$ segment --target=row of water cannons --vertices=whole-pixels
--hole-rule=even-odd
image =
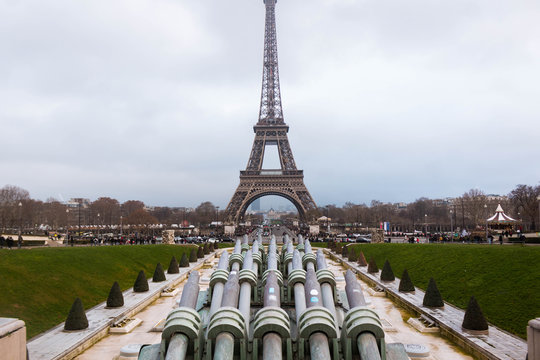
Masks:
[[[287,234],[280,252],[273,235],[266,253],[260,236],[250,247],[247,236],[237,241],[231,256],[225,250],[221,255],[217,268],[211,275],[204,306],[199,306],[199,272],[192,271],[182,292],[178,307],[169,313],[163,330],[161,343],[142,347],[139,354],[140,360],[171,359],[217,360],[234,359],[247,360],[314,359],[351,359],[359,357],[364,360],[386,359],[385,335],[378,315],[367,307],[360,285],[352,272],[348,270],[345,276],[346,285],[345,289],[346,297],[338,296],[334,274],[327,267],[325,256],[321,249],[314,255],[310,243],[299,236],[296,247]]]

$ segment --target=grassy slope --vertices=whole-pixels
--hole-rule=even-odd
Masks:
[[[135,246],[47,248],[27,250],[0,250],[0,287],[2,294],[0,298],[0,316],[19,318],[25,321],[27,326],[27,334],[30,338],[64,321],[75,298],[80,297],[86,309],[105,301],[113,282],[117,280],[123,290],[132,287],[139,271],[144,270],[150,282],[157,262],[161,262],[166,271],[173,254],[179,261],[184,251],[189,255],[190,246],[160,245],[139,245]]]
[[[415,285],[425,290],[430,277],[434,277],[444,300],[465,309],[472,294],[476,297],[488,321],[523,338],[526,338],[526,325],[529,320],[540,316],[540,247],[455,245],[447,244],[443,245],[433,244],[426,245],[412,244],[360,244],[354,246],[357,252],[362,250],[368,260],[373,256],[380,268],[387,258],[396,276],[400,278],[403,270],[407,269]]]

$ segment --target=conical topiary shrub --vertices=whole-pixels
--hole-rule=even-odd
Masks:
[[[145,292],[149,290],[148,283],[145,274],[143,270],[142,269],[139,273],[137,278],[134,284],[133,289],[134,292]]]
[[[348,251],[348,260],[352,262],[353,262],[357,261],[358,257],[356,253],[352,247],[350,247]]]
[[[210,253],[210,247],[209,249],[210,244],[209,243],[205,243],[203,247],[203,251],[205,255]]]
[[[192,262],[197,262],[198,257],[197,256],[197,249],[192,249],[190,253],[189,260],[190,264]]]
[[[362,251],[360,251],[360,253],[358,257],[358,262],[359,266],[367,266],[368,264]]]
[[[178,274],[179,272],[179,265],[175,256],[172,256],[167,272],[169,274]],[[186,256],[184,253],[182,259]],[[187,257],[186,260],[187,262]],[[188,264],[189,266],[189,263]]]
[[[435,280],[431,277],[423,300],[423,305],[429,307],[444,307],[444,301],[443,303],[442,297],[437,287]]]
[[[406,268],[403,272],[399,285],[399,289],[398,287],[399,292],[414,292],[415,288],[413,283],[408,273],[407,269]]]
[[[480,331],[484,331],[488,330],[488,324],[483,314],[477,301],[474,296],[471,296],[470,300],[467,307],[462,325],[463,328],[467,330]]]
[[[388,260],[386,260],[382,269],[380,277],[381,281],[393,281],[395,280],[395,276]]]
[[[379,270],[374,258],[371,258],[369,263],[368,266],[368,270],[367,268],[368,273],[378,273]]]
[[[204,256],[204,250],[202,246],[199,246],[197,250],[197,258],[203,258]]]
[[[64,330],[82,330],[88,328],[88,321],[80,298],[76,298],[71,308],[67,318],[64,326]]]
[[[347,246],[343,246],[341,250],[341,253],[342,257],[346,257],[348,254],[348,248]]]
[[[166,277],[162,266],[161,263],[158,262],[155,269],[153,276],[153,282],[159,282],[166,281]]]
[[[180,267],[189,267],[189,261],[187,255],[184,253],[182,256],[182,257],[180,261]]]
[[[112,286],[109,293],[107,300],[106,307],[109,308],[113,308],[122,307],[124,304],[123,294],[119,285],[117,281],[115,281]]]
[[[335,248],[335,242],[333,241],[328,241],[327,246],[327,248],[331,250]]]

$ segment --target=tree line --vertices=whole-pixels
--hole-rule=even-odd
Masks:
[[[374,200],[369,204],[357,204],[349,202],[340,207],[332,204],[310,210],[307,215],[308,220],[314,221],[321,216],[327,216],[335,224],[346,224],[362,227],[378,227],[381,222],[389,221],[394,231],[404,231],[421,230],[428,226],[430,231],[446,231],[459,228],[473,229],[478,226],[483,226],[487,217],[495,213],[496,206],[500,204],[508,215],[522,221],[521,225],[525,231],[539,230],[539,207],[540,185],[517,185],[508,195],[499,197],[492,197],[477,189],[471,189],[460,196],[449,201],[422,197],[411,203],[401,205],[386,203]],[[53,198],[43,201],[31,198],[27,190],[11,185],[7,185],[0,189],[0,230],[4,232],[9,229],[35,229],[42,225],[47,225],[53,229],[59,229],[80,224],[108,226],[123,224],[127,225],[176,224],[183,225],[208,226],[212,221],[226,221],[226,214],[210,201],[203,202],[195,208],[179,207],[148,207],[140,200],[129,200],[122,203],[116,199],[108,197],[101,197],[93,201],[79,199],[67,204]],[[260,221],[261,217],[251,217],[256,221]]]

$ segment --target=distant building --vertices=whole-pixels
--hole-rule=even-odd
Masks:
[[[261,210],[261,198],[259,198],[257,199],[251,203],[251,207],[252,211],[256,212]]]

